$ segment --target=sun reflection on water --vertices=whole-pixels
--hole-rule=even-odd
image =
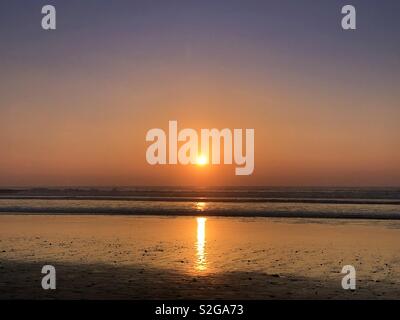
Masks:
[[[201,212],[205,211],[206,207],[206,203],[204,202],[197,202],[196,201],[195,206],[196,211],[200,211]]]
[[[197,240],[196,245],[197,253],[196,270],[200,271],[204,271],[207,269],[207,265],[205,249],[206,237],[206,228],[205,230],[206,225],[206,221],[207,219],[203,217],[198,217],[197,219],[196,217],[197,223]]]

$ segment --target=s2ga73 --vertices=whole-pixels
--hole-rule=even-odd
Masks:
[[[199,308],[199,314],[202,315],[234,315],[232,314],[240,315],[244,313],[243,305],[237,305],[233,304],[229,305],[222,305],[218,304],[214,305],[209,304],[205,305],[200,305]]]

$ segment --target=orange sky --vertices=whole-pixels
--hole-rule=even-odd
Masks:
[[[23,88],[28,99],[14,98],[18,107],[3,112],[0,141],[5,151],[0,160],[1,185],[138,185],[181,184],[222,185],[226,184],[287,185],[390,185],[398,183],[400,176],[400,155],[396,123],[398,110],[382,111],[373,107],[377,101],[355,96],[349,104],[346,97],[335,98],[321,92],[319,96],[294,92],[287,96],[282,88],[271,86],[266,90],[255,86],[248,88],[249,84],[242,80],[234,81],[227,79],[223,82],[208,83],[205,79],[192,79],[185,77],[175,84],[163,79],[162,85],[144,81],[132,91],[128,74],[124,83],[119,82],[115,89],[107,83],[96,82],[98,92],[87,92],[84,85],[71,78],[59,93],[50,83],[47,87],[51,93],[43,97],[35,87]],[[234,175],[234,166],[220,165],[203,167],[191,166],[151,166],[146,163],[145,152],[148,145],[145,140],[147,130],[157,127],[168,131],[168,120],[177,119],[179,128],[255,128],[255,171],[250,177],[238,177]],[[396,103],[387,99],[385,103]]]
[[[290,28],[277,28],[281,21],[265,19],[263,8],[250,7],[243,11],[233,7],[230,13],[205,4],[201,11],[183,7],[181,11],[163,11],[163,19],[158,8],[145,7],[138,21],[129,16],[119,16],[120,22],[112,24],[106,18],[104,27],[94,11],[85,18],[69,11],[75,24],[61,23],[56,35],[35,30],[28,21],[12,31],[1,30],[8,46],[0,56],[3,65],[0,77],[0,186],[89,185],[352,185],[400,185],[399,100],[400,68],[392,47],[391,34],[385,33],[386,43],[382,39],[379,28],[367,33],[368,29],[351,35],[344,34],[327,20],[320,20],[319,34],[313,25],[296,26],[298,20],[290,19]],[[251,176],[234,176],[234,166],[151,166],[146,163],[146,132],[152,128],[162,128],[167,131],[169,120],[177,120],[179,128],[255,128],[255,170]],[[118,10],[107,13],[112,20],[122,12]],[[321,3],[321,16],[331,15]],[[300,7],[300,13],[307,15],[307,8]],[[235,19],[228,15],[234,13],[242,19]]]

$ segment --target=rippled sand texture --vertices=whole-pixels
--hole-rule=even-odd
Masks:
[[[108,216],[30,216],[2,215],[0,219],[0,298],[86,298],[90,299],[117,298],[132,299],[183,298],[216,298],[273,299],[314,298],[321,299],[400,298],[400,221],[322,220],[254,218]],[[41,267],[45,264],[55,265],[57,272],[57,291],[44,291],[41,287]],[[341,289],[342,267],[349,264],[357,269],[357,288],[354,292]]]

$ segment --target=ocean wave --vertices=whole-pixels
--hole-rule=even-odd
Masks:
[[[368,219],[400,219],[400,206],[389,204],[352,204],[316,203],[270,202],[251,203],[237,202],[210,202],[196,201],[192,202],[186,201],[134,201],[112,200],[79,200],[7,199],[1,199],[0,204],[0,213],[5,214],[81,214],[106,215],[163,215],[167,216],[176,215],[232,216],[237,217],[286,217],[309,218],[337,218]]]
[[[167,199],[187,201],[195,201],[201,198],[206,199],[226,201],[274,201],[274,199],[296,200],[309,201],[313,199],[316,201],[344,201],[348,200],[363,201],[400,201],[400,188],[396,187],[376,187],[372,188],[366,187],[361,188],[347,187],[245,187],[104,187],[100,188],[88,187],[65,187],[63,188],[6,188],[0,189],[0,198],[6,199],[9,198],[40,198],[45,199],[50,198],[63,199],[61,198],[76,199],[82,198],[91,199],[105,199],[134,200],[149,199],[166,201]]]
[[[74,200],[121,201],[144,201],[167,202],[209,202],[254,203],[298,203],[343,204],[381,204],[400,205],[400,200],[394,199],[347,199],[311,198],[264,198],[238,197],[234,198],[230,197],[183,197],[185,196],[177,197],[163,197],[149,196],[145,197],[129,196],[39,196],[26,196],[0,196],[0,200]]]

